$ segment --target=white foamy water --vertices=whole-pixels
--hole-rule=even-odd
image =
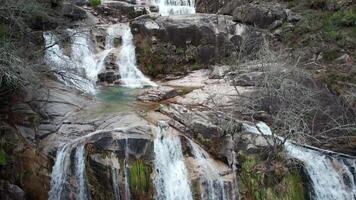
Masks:
[[[78,197],[79,200],[88,200],[88,193],[86,180],[85,165],[85,147],[84,145],[80,145],[80,146],[76,148],[75,161],[75,165],[76,169],[75,174],[77,180],[79,192]]]
[[[95,58],[94,48],[94,44],[91,41],[90,35],[89,32],[85,32],[78,30],[79,31],[74,30],[70,30],[68,31],[72,34],[71,41],[72,39],[71,56],[75,66],[82,68],[85,71],[84,74],[88,79],[94,82],[97,80],[97,75],[100,70],[101,70],[99,65],[97,65],[97,61]]]
[[[193,0],[155,0],[154,2],[159,8],[159,12],[162,16],[177,15],[181,15],[194,14],[196,13],[195,8],[195,1]]]
[[[317,151],[301,147],[293,144],[289,142],[286,142],[285,147],[286,150],[289,155],[303,162],[308,174],[310,178],[313,189],[313,199],[322,200],[352,200],[356,199],[355,170],[355,160],[351,160],[332,157],[321,153]]]
[[[46,49],[44,57],[45,62],[49,67],[50,69],[54,71],[54,74],[57,78],[59,80],[68,86],[73,87],[84,92],[93,94],[95,91],[93,82],[83,76],[83,69],[81,65],[76,65],[73,61],[69,56],[65,55],[63,50],[59,44],[60,41],[57,36],[50,32],[44,32],[43,36],[45,40],[45,45]]]
[[[67,144],[60,149],[58,150],[56,158],[55,164],[53,167],[51,177],[51,188],[49,192],[49,200],[59,200],[64,199],[63,193],[65,188],[65,184],[67,179],[67,170],[69,166],[70,160],[69,156],[70,148],[69,149]]]
[[[121,27],[123,32],[122,39],[122,45],[118,59],[117,63],[119,66],[120,73],[121,77],[121,81],[123,82],[123,86],[133,88],[141,88],[145,86],[156,86],[156,84],[148,79],[138,68],[136,62],[135,45],[134,47],[133,40],[133,36],[131,32],[131,28],[126,24],[123,24],[119,27]]]
[[[169,133],[169,129],[167,124],[161,121],[157,129],[157,133],[156,138],[154,141],[154,151],[155,155],[154,164],[156,175],[154,179],[154,182],[157,193],[156,199],[161,200],[192,200],[192,194],[190,188],[190,182],[188,178],[188,173],[185,165],[179,137],[175,135]]]
[[[314,150],[294,144],[290,141],[286,141],[284,146],[287,153],[290,157],[297,159],[303,162],[307,173],[311,181],[312,190],[312,199],[321,200],[352,200],[356,199],[356,160],[347,158],[340,156],[336,153],[333,154],[329,151],[319,150],[321,151]],[[263,122],[259,122],[257,124],[258,130],[255,126],[243,124],[245,130],[255,134],[261,134],[260,131],[265,135],[272,135],[272,132],[268,126]],[[277,138],[283,140],[282,136]]]
[[[201,199],[212,200],[226,200],[231,198],[227,198],[234,195],[232,195],[228,194],[225,188],[223,178],[219,175],[219,171],[217,170],[217,166],[214,166],[212,159],[209,156],[209,154],[196,144],[190,140],[189,140],[191,148],[192,148],[192,153],[195,158],[196,159],[202,174],[201,179],[200,177],[201,185],[203,186],[201,195]]]
[[[120,193],[119,180],[118,169],[112,166],[111,168],[112,178],[112,184],[114,192],[114,199],[116,200],[120,200]]]

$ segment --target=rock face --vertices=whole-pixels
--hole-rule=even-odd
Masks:
[[[174,97],[178,95],[178,94],[175,88],[164,86],[160,86],[158,87],[150,88],[143,91],[137,98],[138,100],[143,101],[160,101],[168,99]]]
[[[126,20],[135,18],[141,15],[143,15],[147,12],[144,6],[140,6],[132,4],[127,2],[121,1],[106,1],[108,2],[103,2],[102,5],[97,6],[95,9],[98,13],[99,14],[103,16],[108,16],[119,19],[121,21],[126,21]]]
[[[235,40],[234,36],[242,36],[244,34],[249,35],[249,30],[232,21],[231,17],[226,16],[203,14],[197,14],[189,16],[172,16],[164,17],[151,15],[139,18],[133,21],[131,25],[135,39],[136,49],[138,61],[146,74],[152,75],[172,73],[179,71],[182,72],[192,69],[200,68],[212,64],[228,60],[234,52],[234,46],[238,48],[238,42],[231,42]]]
[[[84,19],[88,16],[87,15],[85,10],[73,4],[69,3],[64,3],[62,7],[62,11],[64,16],[67,17],[71,18],[73,20],[77,20]]]

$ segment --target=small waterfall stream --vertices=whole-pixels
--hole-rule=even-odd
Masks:
[[[154,162],[156,174],[154,181],[155,187],[157,191],[157,195],[156,199],[161,200],[192,200],[192,193],[190,187],[190,182],[188,178],[188,173],[184,161],[180,140],[178,136],[169,133],[168,126],[165,122],[160,122],[157,128],[157,135],[154,141],[154,149],[155,157]]]
[[[202,171],[201,184],[202,184],[204,188],[202,188],[201,199],[212,200],[224,200],[231,199],[233,198],[228,198],[229,196],[225,189],[224,182],[218,171],[217,166],[214,166],[208,153],[206,152],[200,147],[196,144],[190,140],[189,140],[193,155],[197,160],[199,165],[199,167]]]
[[[312,190],[312,199],[321,200],[351,200],[356,199],[356,160],[346,158],[338,157],[336,152],[335,156],[329,155],[325,152],[310,149],[295,144],[291,141],[286,141],[285,146],[284,146],[287,153],[290,157],[300,160],[304,163],[304,167],[311,181]],[[243,126],[245,130],[255,134],[261,134],[260,131],[265,135],[273,135],[270,129],[263,121],[256,124],[257,128],[253,126],[245,124]]]
[[[338,158],[325,155],[317,151],[301,147],[286,141],[285,148],[290,156],[299,160],[303,162],[304,166],[307,171],[312,183],[313,189],[313,199],[322,200],[349,200],[356,199],[356,186],[355,182],[356,178],[356,161],[349,159]]]
[[[76,148],[75,161],[75,166],[76,168],[75,175],[77,179],[79,191],[78,199],[83,200],[87,200],[89,199],[86,181],[85,164],[85,147],[84,145],[80,145],[80,146]]]
[[[126,24],[121,24],[121,28],[123,32],[122,39],[122,45],[118,59],[117,63],[118,63],[120,71],[121,79],[123,82],[124,86],[132,88],[141,88],[145,86],[156,86],[156,84],[148,79],[143,74],[138,68],[136,62],[135,47],[133,43],[133,35],[132,35],[130,26]]]
[[[177,15],[182,15],[193,14],[196,12],[195,9],[195,1],[193,0],[155,0],[155,4],[159,7],[159,12],[162,16]]]

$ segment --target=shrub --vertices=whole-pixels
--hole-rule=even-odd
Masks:
[[[94,7],[100,5],[101,4],[101,0],[90,0],[90,5]]]
[[[350,10],[343,11],[341,10],[337,12],[336,12],[331,16],[330,21],[332,25],[340,27],[355,27],[356,25],[356,11]]]

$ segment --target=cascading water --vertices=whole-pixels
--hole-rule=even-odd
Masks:
[[[52,70],[56,73],[53,74],[61,81],[66,85],[91,94],[95,92],[94,86],[92,82],[81,75],[77,70],[81,71],[81,67],[74,64],[70,57],[64,54],[63,50],[59,45],[59,40],[53,33],[49,32],[45,32],[43,35],[45,42],[46,51],[44,56],[45,62],[50,68]]]
[[[145,86],[156,86],[156,84],[148,79],[143,74],[138,68],[136,64],[135,45],[134,47],[133,40],[133,36],[131,32],[131,28],[126,24],[122,24],[121,27],[123,30],[122,41],[122,45],[120,53],[118,59],[117,64],[118,62],[122,83],[123,81],[123,86],[129,87],[132,88],[141,88]]]
[[[78,199],[81,200],[88,200],[89,198],[87,194],[88,194],[86,181],[85,166],[85,147],[86,146],[82,145],[78,147],[77,146],[75,157],[75,168],[76,166],[75,177],[76,175],[79,191]]]
[[[201,199],[212,200],[222,200],[233,199],[227,197],[231,196],[226,192],[224,184],[224,180],[222,178],[219,174],[219,172],[216,167],[217,166],[214,166],[208,153],[206,152],[196,144],[189,140],[193,155],[197,161],[200,169],[202,170],[202,175],[201,179],[202,183],[201,183],[204,188],[202,188]]]
[[[51,181],[51,188],[49,192],[49,200],[60,200],[64,198],[63,196],[63,192],[67,178],[67,170],[69,166],[69,158],[71,150],[69,147],[69,145],[65,145],[65,146],[58,150],[56,158],[55,164],[52,170]]]
[[[347,158],[338,157],[336,152],[334,157],[332,156],[322,150],[319,151],[306,148],[295,144],[291,141],[286,141],[284,146],[286,151],[289,156],[297,159],[303,162],[307,173],[310,178],[313,191],[312,198],[318,200],[351,200],[356,199],[356,160]],[[258,129],[253,126],[245,124],[243,126],[245,130],[257,134],[272,135],[270,128],[265,123],[261,122],[257,124]],[[284,139],[279,137],[280,141]]]
[[[157,195],[156,199],[161,200],[192,200],[192,194],[190,188],[190,182],[188,179],[188,173],[185,165],[179,137],[168,132],[168,125],[164,122],[159,122],[157,129],[157,135],[154,141],[154,149],[155,157],[154,162],[156,174],[154,181],[155,186],[157,191]]]
[[[111,168],[112,178],[112,185],[113,187],[115,200],[120,200],[120,191],[119,182],[118,169],[114,167]]]
[[[125,182],[125,200],[129,200],[131,199],[130,195],[129,180],[129,167],[128,162],[129,158],[128,149],[128,139],[125,139],[125,153],[124,166]]]
[[[356,171],[355,160],[353,160],[338,158],[325,155],[317,151],[305,148],[295,145],[290,142],[286,142],[285,147],[289,155],[303,162],[304,166],[307,171],[310,178],[313,189],[313,199],[322,200],[351,200],[356,199],[356,188],[355,179]]]
[[[155,4],[159,7],[159,12],[162,16],[177,15],[182,15],[193,14],[196,12],[195,9],[195,1],[193,0],[155,0]]]
[[[93,48],[93,44],[91,44],[90,36],[89,33],[81,31],[71,30],[72,29],[68,30],[72,35],[71,39],[72,41],[71,57],[73,61],[75,66],[81,66],[81,68],[85,71],[84,75],[86,75],[88,79],[93,81],[94,83],[97,79],[97,75],[100,70],[101,70],[99,65],[97,65],[97,61],[95,60],[95,56]]]

